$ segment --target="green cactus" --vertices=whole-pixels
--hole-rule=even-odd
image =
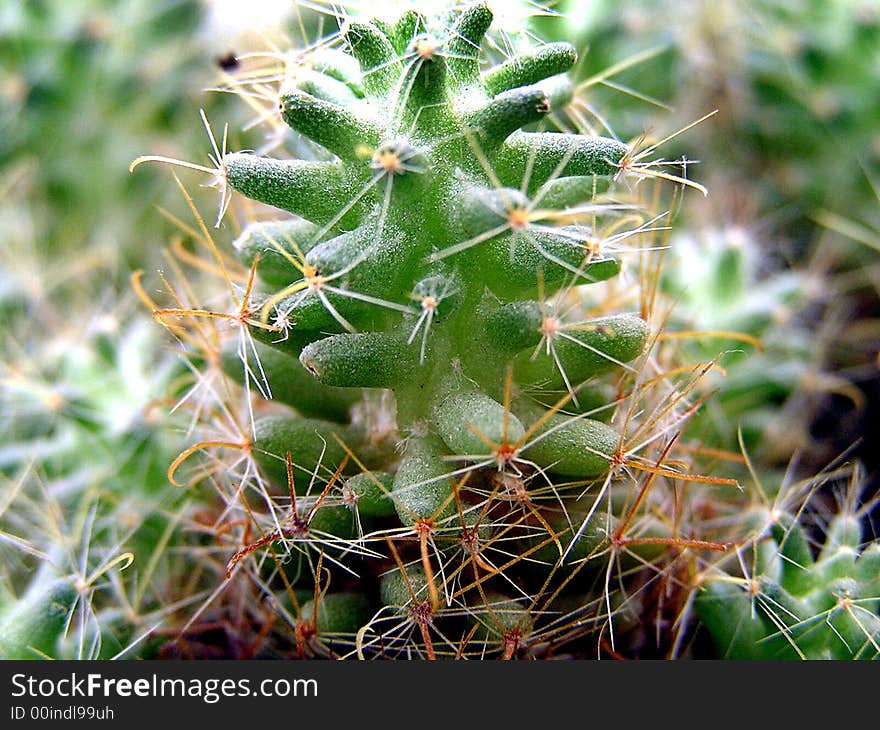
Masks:
[[[0,581],[3,585],[0,656],[68,658],[111,657],[134,649],[143,631],[162,622],[162,603],[149,581],[154,578],[164,583],[169,572],[165,552],[176,511],[186,496],[164,490],[166,466],[178,447],[157,403],[183,370],[171,353],[162,353],[155,326],[134,315],[139,310],[133,296],[115,298],[107,282],[107,257],[89,252],[73,262],[42,250],[48,223],[34,204],[34,183],[27,176],[14,178],[0,193],[0,217],[4,225],[4,244],[0,258],[0,308],[4,321],[4,347],[0,363],[0,492],[0,530],[4,535]]]
[[[818,298],[817,284],[820,274],[792,267],[781,272],[761,271],[766,262],[756,239],[745,229],[733,227],[672,236],[669,266],[664,270],[663,289],[677,304],[670,318],[669,337],[683,336],[678,345],[679,355],[687,359],[709,360],[716,358],[726,374],[705,385],[719,391],[710,404],[690,422],[690,428],[708,443],[731,450],[739,450],[739,436],[750,453],[757,454],[768,463],[786,463],[797,449],[809,445],[808,424],[798,392],[807,388],[811,378],[817,382],[811,389],[840,387],[841,380],[829,374],[821,375],[824,353],[810,323],[807,310]]]
[[[288,127],[317,145],[309,159],[275,159],[247,153],[222,153],[215,172],[222,186],[295,215],[292,219],[247,224],[233,246],[241,262],[257,274],[258,286],[249,284],[237,316],[246,336],[224,345],[220,360],[223,373],[294,409],[255,416],[242,447],[254,460],[260,480],[290,493],[291,511],[262,537],[234,553],[227,570],[234,575],[244,559],[268,550],[296,556],[297,575],[316,574],[318,559],[334,573],[363,570],[348,559],[373,560],[384,535],[414,539],[421,557],[411,579],[428,591],[427,603],[415,596],[417,636],[426,641],[436,612],[449,612],[452,588],[439,577],[451,549],[465,567],[479,541],[489,544],[504,523],[489,500],[474,496],[497,478],[538,474],[550,486],[605,479],[618,455],[621,433],[601,420],[567,416],[527,394],[563,388],[574,403],[581,384],[639,359],[647,343],[648,325],[638,314],[570,320],[545,302],[581,286],[615,277],[621,260],[592,248],[589,227],[580,222],[579,209],[586,205],[593,220],[616,209],[597,196],[633,153],[616,139],[533,129],[573,93],[564,74],[577,60],[573,46],[563,43],[535,47],[490,68],[482,68],[480,48],[494,18],[488,7],[478,2],[435,17],[408,11],[393,23],[351,21],[343,24],[340,48],[323,48],[305,73],[291,73],[278,95],[278,112]],[[334,652],[340,652],[337,630],[361,628],[343,617],[351,609],[363,620],[365,596],[322,592],[296,612],[299,635],[329,627]],[[393,392],[392,423],[384,439],[375,429],[375,388]],[[533,507],[527,524],[511,524],[506,540],[522,540],[550,523]],[[481,587],[459,603],[480,606]],[[560,542],[553,530],[535,546]],[[487,646],[500,632],[480,633]]]
[[[701,404],[692,397],[715,356],[698,351],[695,365],[652,345],[669,316],[660,310],[662,252],[669,240],[663,183],[684,181],[643,159],[649,154],[612,138],[561,130],[570,101],[582,102],[567,76],[577,54],[565,43],[535,44],[525,32],[507,46],[511,56],[495,61],[481,52],[494,18],[486,5],[473,2],[433,16],[410,11],[393,21],[344,19],[339,31],[299,52],[279,54],[281,64],[244,71],[237,87],[253,86],[261,116],[272,120],[272,149],[296,150],[293,159],[214,148],[213,167],[182,163],[209,174],[221,193],[221,214],[236,215],[234,191],[275,211],[248,204],[245,216],[266,216],[236,229],[231,259],[203,224],[189,236],[212,257],[202,268],[220,274],[233,305],[230,311],[200,307],[188,283],[165,283],[174,306],[154,309],[154,316],[181,340],[198,382],[214,392],[202,411],[202,440],[183,452],[168,470],[173,482],[192,453],[205,451],[208,460],[185,485],[211,484],[214,538],[194,551],[199,587],[208,595],[270,597],[265,611],[218,598],[204,618],[247,623],[274,656],[433,658],[547,656],[570,644],[578,656],[629,649],[633,655],[678,655],[692,626],[688,585],[710,585],[707,554],[731,554],[746,530],[740,517],[720,527],[703,514],[742,511],[729,464],[720,476],[703,475],[717,458],[737,459],[690,436],[685,426]],[[713,269],[721,278],[696,281],[697,299],[717,306],[703,314],[717,331],[727,315],[742,318],[742,277],[722,262]],[[653,648],[642,636],[650,610],[661,625]],[[761,307],[757,329],[766,327],[767,307]],[[227,559],[218,572],[217,550]]]
[[[878,658],[878,543],[867,538],[853,480],[834,511],[823,503],[822,477],[751,498],[732,477],[754,478],[794,443],[769,426],[772,407],[811,375],[817,337],[793,325],[816,294],[814,282],[799,271],[776,275],[738,228],[704,245],[670,233],[680,191],[666,160],[645,159],[677,134],[629,145],[612,133],[605,118],[638,135],[645,120],[593,93],[646,54],[596,73],[613,34],[604,34],[579,72],[575,45],[538,40],[533,28],[556,25],[532,5],[468,3],[381,19],[339,17],[339,30],[317,39],[327,20],[305,16],[292,33],[302,47],[220,58],[223,90],[240,92],[267,132],[251,152],[229,152],[212,138],[211,165],[182,164],[209,174],[222,195],[216,243],[182,181],[179,187],[197,225],[168,213],[181,232],[165,255],[164,297],[134,275],[136,293],[175,340],[184,365],[171,366],[146,323],[138,324],[123,302],[95,310],[115,256],[93,243],[116,237],[127,260],[142,264],[158,254],[154,230],[135,223],[156,196],[152,178],[133,176],[120,215],[104,215],[122,187],[112,180],[159,127],[179,127],[189,105],[177,103],[186,89],[168,65],[215,62],[199,41],[167,54],[167,39],[192,38],[197,6],[190,0],[129,4],[140,63],[133,64],[115,22],[95,0],[77,0],[66,13],[58,1],[0,10],[6,67],[0,71],[0,163],[8,173],[0,190],[4,236],[0,313],[10,324],[0,383],[0,533],[0,654],[3,658],[218,657],[426,658],[671,657],[708,655],[741,658]],[[766,355],[728,354],[720,397],[702,404],[726,341],[766,344]],[[169,396],[191,447],[183,448],[154,418],[160,389]],[[49,130],[79,157],[56,147],[39,168],[30,165]],[[178,132],[145,161],[167,161],[189,142]],[[129,123],[89,124],[96,110],[120,105]],[[814,170],[813,141],[810,131],[795,157]],[[856,34],[867,47],[877,24],[867,15]],[[29,189],[53,192],[44,210],[29,203]],[[870,105],[856,98],[840,107],[867,119]],[[823,181],[811,177],[802,197],[812,202]],[[73,264],[63,255],[75,245],[89,252]],[[870,54],[863,53],[856,75],[870,76]],[[816,55],[821,85],[835,81]],[[714,105],[700,97],[695,119]],[[99,65],[101,83],[83,93]]]
[[[880,545],[876,540],[864,542],[864,512],[856,501],[861,478],[857,469],[836,513],[819,521],[824,536],[817,550],[797,504],[775,505],[771,510],[757,509],[752,512],[760,525],[756,535],[742,549],[739,569],[724,563],[708,569],[701,576],[694,603],[695,610],[712,637],[721,657],[739,659],[880,659]]]
[[[500,464],[527,457],[525,433],[514,404],[501,402],[506,368],[540,339],[540,321],[504,322],[504,308],[538,294],[540,269],[545,293],[613,276],[619,265],[606,257],[592,259],[582,242],[586,232],[576,227],[555,225],[540,205],[543,185],[561,177],[612,176],[629,149],[615,140],[559,133],[521,131],[567,100],[561,83],[541,85],[544,80],[564,72],[575,60],[574,48],[566,44],[544,47],[480,74],[478,48],[493,18],[487,7],[477,4],[460,11],[449,26],[409,13],[390,29],[354,21],[343,31],[347,49],[359,61],[362,72],[332,99],[323,90],[333,77],[284,87],[278,99],[282,117],[289,126],[336,156],[335,161],[276,160],[238,153],[224,155],[220,168],[229,186],[253,198],[303,217],[268,228],[262,222],[248,226],[236,246],[246,264],[262,248],[257,273],[267,285],[288,281],[257,305],[263,321],[281,320],[288,338],[279,344],[324,385],[340,388],[391,388],[397,397],[398,425],[404,431],[425,423],[440,436],[433,459],[473,454]],[[560,345],[562,366],[578,382],[640,355],[648,333],[640,319],[599,320],[584,342]],[[559,378],[553,363],[526,360],[513,374],[517,384]],[[262,422],[257,427],[256,449],[281,455],[273,439],[282,422]],[[328,465],[335,467],[340,459],[329,439]],[[554,459],[537,456],[539,466],[552,468]],[[607,438],[592,447],[607,450]],[[511,347],[511,338],[527,339]]]

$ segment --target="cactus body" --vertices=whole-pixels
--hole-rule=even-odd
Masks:
[[[634,149],[614,138],[557,130],[576,92],[566,75],[578,57],[569,43],[537,44],[524,32],[507,58],[482,51],[494,18],[486,3],[471,3],[433,14],[406,11],[397,21],[348,19],[333,42],[305,52],[308,63],[286,68],[277,97],[277,118],[300,157],[290,159],[241,152],[223,153],[216,172],[227,188],[276,210],[272,220],[247,224],[231,248],[256,279],[241,330],[220,347],[221,371],[250,387],[252,426],[239,449],[260,477],[258,493],[269,509],[244,512],[233,498],[228,509],[259,530],[232,528],[243,542],[228,564],[226,578],[271,575],[272,565],[295,554],[295,589],[315,583],[314,600],[299,609],[293,623],[297,650],[336,656],[431,658],[456,655],[453,635],[466,656],[511,658],[536,647],[602,630],[586,615],[626,603],[616,580],[606,580],[607,602],[597,594],[573,595],[566,584],[588,591],[599,570],[663,560],[681,533],[664,522],[657,507],[618,484],[622,468],[646,469],[647,459],[627,453],[627,408],[649,339],[648,309],[626,295],[625,260],[601,235],[649,216],[615,200],[616,182],[633,164]],[[651,431],[686,406],[671,397],[642,432],[645,409],[632,408],[636,450],[664,445]],[[660,469],[661,481],[677,475]]]

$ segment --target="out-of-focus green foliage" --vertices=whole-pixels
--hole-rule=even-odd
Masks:
[[[31,172],[31,205],[39,224],[40,248],[48,253],[62,255],[87,245],[113,245],[124,256],[128,267],[137,267],[154,258],[162,242],[154,205],[171,205],[176,193],[151,175],[130,176],[129,163],[142,149],[156,149],[173,156],[204,142],[204,133],[198,122],[198,107],[216,108],[223,96],[204,94],[204,88],[213,82],[216,50],[199,33],[201,6],[191,0],[105,2],[101,0],[14,0],[0,5],[0,169],[5,177],[27,165]]]
[[[880,44],[880,6],[871,0],[758,0],[687,0],[683,2],[565,0],[556,7],[570,20],[546,20],[547,27],[573,26],[589,49],[582,66],[584,76],[653,48],[660,54],[612,79],[670,107],[681,123],[689,122],[716,108],[720,113],[686,140],[688,154],[701,161],[700,167],[718,171],[738,184],[750,184],[761,205],[761,214],[792,204],[803,217],[820,207],[844,206],[849,214],[870,212],[876,202],[858,164],[877,171],[880,164]],[[622,115],[612,114],[617,132],[624,137],[643,133],[645,107],[601,85],[593,87],[598,103],[611,111],[622,106]],[[657,120],[667,120],[667,111],[658,110]]]
[[[877,297],[877,230],[880,214],[876,185],[880,163],[880,6],[870,0],[793,1],[693,0],[674,2],[565,0],[553,7],[563,15],[542,20],[542,29],[551,35],[574,31],[588,49],[578,68],[591,108],[614,123],[614,132],[626,140],[647,132],[649,139],[718,111],[667,146],[671,158],[687,153],[689,174],[708,186],[710,198],[685,207],[682,234],[673,240],[666,290],[678,298],[672,320],[690,330],[734,330],[759,339],[767,352],[755,358],[744,353],[754,348],[732,339],[702,337],[689,351],[721,356],[729,376],[719,382],[720,398],[706,407],[701,422],[711,414],[710,440],[726,430],[725,446],[736,446],[736,428],[743,425],[750,448],[761,444],[780,461],[801,447],[826,459],[858,438],[851,425],[876,421],[875,407],[862,393],[877,393],[876,358],[878,333],[872,321],[880,309]],[[830,406],[848,418],[825,417],[821,445],[808,432],[817,412]],[[597,76],[606,67],[619,67],[613,76]]]

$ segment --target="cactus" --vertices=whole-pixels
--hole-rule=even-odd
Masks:
[[[775,273],[760,252],[758,240],[746,229],[732,227],[672,236],[670,262],[663,274],[663,289],[676,303],[665,338],[678,338],[679,355],[689,359],[717,359],[726,375],[711,379],[704,386],[718,390],[710,405],[692,420],[689,427],[709,444],[730,450],[739,450],[739,437],[750,454],[759,454],[763,463],[786,463],[797,449],[810,447],[807,396],[826,390],[853,393],[842,378],[822,372],[826,353],[811,321],[821,293],[821,273],[795,266]]]
[[[2,361],[4,379],[0,391],[4,412],[14,415],[0,423],[5,442],[0,457],[0,476],[5,497],[0,525],[10,541],[4,547],[2,580],[9,595],[2,602],[0,658],[93,658],[123,655],[140,643],[139,634],[162,623],[163,606],[154,588],[139,581],[169,574],[166,534],[175,523],[174,513],[184,499],[161,488],[173,438],[162,425],[151,399],[168,387],[170,375],[179,375],[176,363],[163,356],[161,365],[154,360],[147,345],[156,341],[153,331],[128,320],[126,336],[115,342],[107,330],[88,333],[53,353],[52,346],[30,354],[43,356],[39,372],[20,361]]]
[[[167,52],[167,39],[192,38],[195,2],[133,3],[120,25],[92,0],[0,10],[6,68],[0,72],[1,122],[20,116],[0,145],[3,245],[0,308],[10,336],[1,361],[0,658],[216,657],[447,658],[645,657],[877,658],[877,547],[862,524],[874,501],[858,505],[855,477],[833,511],[824,500],[831,477],[745,492],[734,478],[774,481],[765,471],[771,447],[792,445],[766,428],[767,403],[792,391],[804,370],[786,366],[816,356],[816,336],[790,324],[809,320],[815,286],[801,271],[776,276],[752,245],[690,246],[686,237],[669,233],[680,194],[665,183],[703,187],[672,174],[652,153],[679,133],[625,145],[604,120],[637,134],[644,120],[617,105],[599,109],[596,89],[646,54],[593,75],[606,39],[598,38],[579,83],[574,45],[537,39],[537,5],[467,3],[369,20],[334,12],[340,28],[319,39],[327,18],[297,16],[301,47],[220,58],[222,89],[241,93],[267,133],[250,152],[228,152],[211,131],[211,166],[188,163],[222,192],[216,243],[182,181],[177,182],[196,223],[166,214],[181,231],[165,254],[164,297],[136,273],[133,288],[178,345],[183,365],[172,366],[151,330],[128,312],[128,299],[95,308],[117,253],[95,244],[116,237],[126,260],[143,264],[159,253],[153,228],[139,225],[156,180],[135,175],[117,215],[104,214],[118,198],[114,175],[165,126],[158,162],[192,145],[180,130],[186,84],[161,68],[212,62],[228,50],[214,25],[212,51],[199,39]],[[768,345],[766,356],[714,359],[731,332]],[[190,445],[183,449],[156,420],[160,389],[170,397]],[[48,128],[67,143],[33,167]],[[122,122],[84,125],[97,109],[119,106]],[[706,380],[724,366],[721,397],[706,405]],[[138,64],[120,40],[122,26],[135,28]],[[857,398],[841,381],[823,376],[823,386]],[[821,169],[805,149],[797,152],[806,169]],[[64,256],[74,245],[87,252],[74,265]],[[867,15],[860,33],[868,42],[876,24]],[[44,209],[30,202],[50,190]]]
[[[538,588],[564,559],[565,548],[585,559],[585,535],[600,544],[586,511],[573,523],[578,491],[607,484],[624,461],[622,432],[607,422],[609,403],[587,408],[587,389],[641,360],[650,330],[640,313],[584,315],[590,307],[565,305],[566,297],[618,276],[622,258],[601,247],[596,226],[627,208],[606,195],[611,179],[623,176],[636,157],[631,147],[613,138],[545,130],[550,113],[568,103],[573,92],[565,74],[578,57],[570,43],[538,45],[484,69],[480,49],[494,19],[487,5],[478,2],[432,16],[409,11],[393,22],[349,20],[342,25],[337,42],[297,56],[277,94],[277,111],[305,159],[281,159],[216,149],[212,172],[223,193],[222,215],[232,190],[295,217],[247,223],[231,247],[245,268],[234,314],[206,311],[175,293],[175,308],[154,307],[154,315],[176,334],[226,318],[236,333],[195,354],[210,371],[260,393],[232,437],[210,438],[183,453],[169,472],[173,480],[192,451],[220,446],[237,452],[235,472],[271,510],[238,536],[240,546],[229,555],[225,578],[233,582],[245,575],[268,587],[281,578],[288,589],[274,594],[277,610],[293,628],[299,653],[416,655],[434,657],[455,651],[435,633],[444,623],[473,632],[475,643],[467,652],[513,654],[542,639]],[[537,593],[506,596],[521,571]],[[228,277],[241,276],[224,254],[211,250]],[[572,610],[572,618],[598,605],[594,596]],[[375,640],[388,621],[396,638]],[[312,585],[315,593],[306,603],[296,593]],[[354,574],[362,581],[358,592],[348,582]],[[470,573],[491,572],[474,584]],[[230,496],[232,513],[242,505]]]
[[[556,360],[526,357],[541,340],[542,316],[536,294],[552,295],[564,287],[607,279],[619,271],[619,262],[606,255],[592,256],[584,242],[588,230],[554,222],[564,211],[541,206],[549,186],[570,181],[569,206],[589,202],[593,177],[614,175],[630,149],[616,140],[560,133],[520,131],[568,100],[565,83],[555,79],[575,62],[574,49],[566,44],[550,45],[481,73],[477,51],[493,15],[479,3],[460,11],[449,26],[411,12],[390,27],[352,21],[344,31],[345,44],[362,68],[358,76],[338,81],[329,70],[289,84],[279,93],[279,111],[286,124],[335,156],[333,160],[278,160],[245,153],[225,153],[219,165],[226,185],[250,197],[300,217],[273,224],[250,224],[235,243],[238,253],[272,289],[253,303],[252,337],[281,349],[328,389],[389,388],[395,393],[400,431],[429,432],[410,439],[402,464],[419,463],[418,472],[457,456],[478,457],[503,467],[518,461],[554,470],[539,444],[555,437],[539,438],[543,414],[525,416],[504,392],[505,371],[524,353],[522,366],[512,368],[516,386],[573,378],[579,382],[639,356],[646,342],[647,328],[639,317],[623,316],[584,323],[579,336],[559,344]],[[284,429],[297,428],[292,421],[276,420],[257,423],[254,453],[273,457],[283,467]],[[327,467],[336,468],[342,455],[332,436],[350,440],[357,436],[324,426]],[[604,471],[592,462],[588,465],[569,464],[568,472],[596,477]],[[609,436],[585,444],[610,461]],[[420,485],[396,480],[392,491],[404,494]],[[268,371],[266,379],[284,382],[280,370]],[[321,424],[307,423],[305,428],[321,433]],[[296,370],[293,360],[276,367]],[[449,486],[442,500],[451,506]]]
[[[783,490],[770,509],[756,505],[747,519],[758,526],[753,537],[741,549],[739,566],[717,564],[701,573],[694,608],[714,640],[720,657],[741,659],[877,659],[880,655],[880,545],[876,540],[865,542],[863,519],[869,505],[859,506],[857,497],[864,477],[855,469],[837,510],[818,521],[823,539],[816,550],[807,523],[801,512],[809,503],[795,489]]]
[[[486,58],[481,49],[494,21],[487,4],[473,2],[430,15],[409,11],[394,19],[342,19],[338,33],[243,71],[229,89],[243,90],[271,133],[260,153],[230,152],[213,141],[212,165],[179,163],[208,174],[222,195],[217,228],[245,196],[245,222],[224,250],[181,185],[198,225],[184,229],[194,250],[210,254],[208,262],[178,248],[179,262],[219,276],[221,293],[207,279],[193,286],[181,269],[165,282],[167,306],[148,301],[154,316],[181,344],[194,376],[184,401],[194,407],[201,438],[170,463],[168,478],[206,498],[203,541],[186,554],[196,567],[189,589],[211,597],[196,612],[207,626],[235,626],[228,645],[206,648],[192,617],[159,654],[360,658],[499,658],[596,655],[679,656],[694,625],[692,607],[706,604],[692,592],[710,584],[708,565],[724,566],[748,527],[740,517],[721,528],[703,514],[743,509],[729,468],[718,477],[702,473],[714,459],[737,457],[690,439],[686,426],[703,401],[694,394],[714,364],[711,357],[686,365],[655,346],[667,317],[659,308],[661,262],[672,214],[662,202],[666,181],[704,188],[660,169],[669,162],[646,160],[669,136],[644,148],[563,127],[567,104],[583,102],[566,75],[578,57],[569,43],[536,44],[529,33],[507,34],[509,58]],[[654,644],[645,638],[647,622],[656,619]],[[199,451],[206,457],[193,471],[188,460]],[[133,162],[171,162],[167,157],[145,156]]]
[[[33,659],[42,656],[54,656],[59,638],[66,630],[78,598],[78,594],[72,581],[68,579],[49,580],[45,574],[49,572],[46,562],[41,575],[35,576],[25,595],[15,600],[5,595],[2,607],[2,629],[0,633],[0,656],[4,659]]]

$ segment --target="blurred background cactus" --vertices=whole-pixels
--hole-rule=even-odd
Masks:
[[[862,502],[864,477],[860,470],[843,468],[824,473],[819,480],[783,483],[769,494],[759,482],[754,485],[764,499],[755,500],[746,519],[754,524],[753,538],[737,548],[736,554],[710,567],[699,576],[700,588],[695,600],[695,609],[711,634],[720,657],[746,659],[849,659],[876,658],[880,649],[880,622],[878,616],[880,544],[874,539],[864,540],[864,513],[873,506]],[[831,504],[819,504],[816,487],[823,483],[832,485],[834,498]]]
[[[852,4],[724,6],[663,13],[645,4],[407,4],[371,21],[371,8],[251,2],[245,19],[236,3],[128,3],[123,13],[85,2],[14,4],[0,11],[3,45],[3,210],[4,418],[0,655],[10,656],[463,658],[635,657],[876,658],[879,652],[872,416],[876,407],[876,146],[876,15]],[[142,316],[143,303],[170,337]]]

